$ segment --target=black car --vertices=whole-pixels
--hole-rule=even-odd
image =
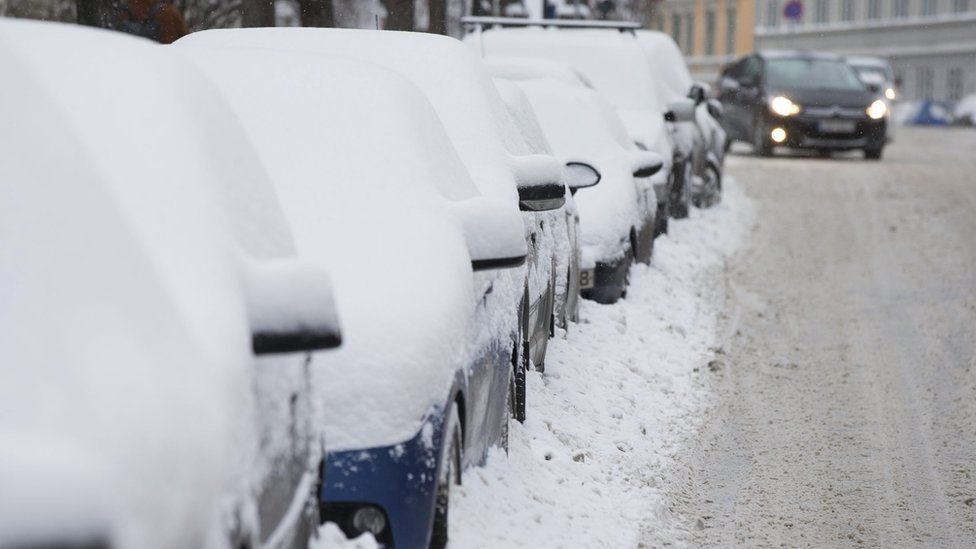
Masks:
[[[730,139],[752,143],[757,155],[769,156],[775,146],[814,150],[828,156],[831,151],[862,149],[867,159],[880,159],[885,145],[885,134],[889,113],[877,90],[861,81],[854,69],[837,55],[800,51],[766,51],[752,54],[727,67],[723,72],[719,84],[719,99],[724,107],[723,126]]]

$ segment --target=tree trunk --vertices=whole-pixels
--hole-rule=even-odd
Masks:
[[[274,0],[244,0],[242,3],[242,27],[271,27],[275,26],[275,21]]]
[[[428,32],[445,35],[447,34],[447,0],[428,0],[428,9],[429,19]]]
[[[335,27],[334,10],[332,0],[300,0],[301,18],[301,25],[304,27]]]
[[[384,0],[384,4],[387,10],[387,16],[385,28],[390,30],[413,31],[415,26],[414,17],[414,0]]]
[[[113,13],[111,0],[77,0],[77,22],[82,25],[104,28],[111,28],[115,18]]]

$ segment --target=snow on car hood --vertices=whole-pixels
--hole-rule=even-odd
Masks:
[[[0,471],[0,546],[19,541],[55,542],[88,529],[119,547],[195,547],[214,524],[216,502],[239,469],[234,459],[247,459],[238,438],[248,436],[246,364],[252,359],[239,273],[231,253],[231,222],[224,217],[214,179],[220,160],[241,155],[214,95],[159,46],[119,34],[60,24],[0,20],[0,70],[8,79],[0,112],[5,125],[0,140],[0,341],[6,355],[0,371]],[[245,156],[222,173],[247,179],[261,174]],[[71,472],[103,480],[93,502],[90,484]],[[53,454],[77,461],[65,470]],[[211,134],[201,132],[196,120],[206,117]],[[146,496],[147,485],[167,487]],[[30,528],[40,520],[43,530]]]
[[[458,221],[450,212],[450,202],[475,198],[477,193],[425,97],[403,77],[379,67],[302,52],[207,46],[202,42],[178,42],[177,49],[208,73],[238,114],[274,181],[294,231],[300,256],[330,266],[343,330],[343,347],[316,358],[316,385],[323,408],[321,419],[329,451],[389,445],[412,437],[419,429],[423,415],[430,407],[444,405],[455,370],[466,364],[471,316],[474,304],[470,261]]]
[[[580,190],[575,197],[581,221],[580,226],[581,239],[591,260],[610,260],[620,257],[624,252],[631,227],[639,227],[647,212],[641,212],[629,154],[636,149],[611,109],[595,91],[549,79],[518,81],[518,86],[525,92],[554,151],[561,157],[567,159],[590,159],[601,173],[601,182],[594,187]]]

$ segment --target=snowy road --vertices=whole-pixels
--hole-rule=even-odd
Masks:
[[[726,265],[727,306],[719,338],[721,350],[709,369],[716,400],[705,417],[706,427],[697,447],[686,452],[687,481],[672,494],[675,514],[692,547],[976,547],[976,233],[976,131],[902,130],[881,163],[864,162],[859,155],[832,159],[731,157],[728,169],[757,204],[756,225],[743,247]],[[669,541],[645,529],[647,546]]]

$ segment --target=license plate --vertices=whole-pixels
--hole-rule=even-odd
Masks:
[[[580,285],[581,289],[586,289],[593,288],[595,283],[595,269],[581,269],[580,274]]]
[[[823,133],[853,133],[856,128],[856,124],[854,121],[844,120],[827,120],[819,122],[819,130]]]

